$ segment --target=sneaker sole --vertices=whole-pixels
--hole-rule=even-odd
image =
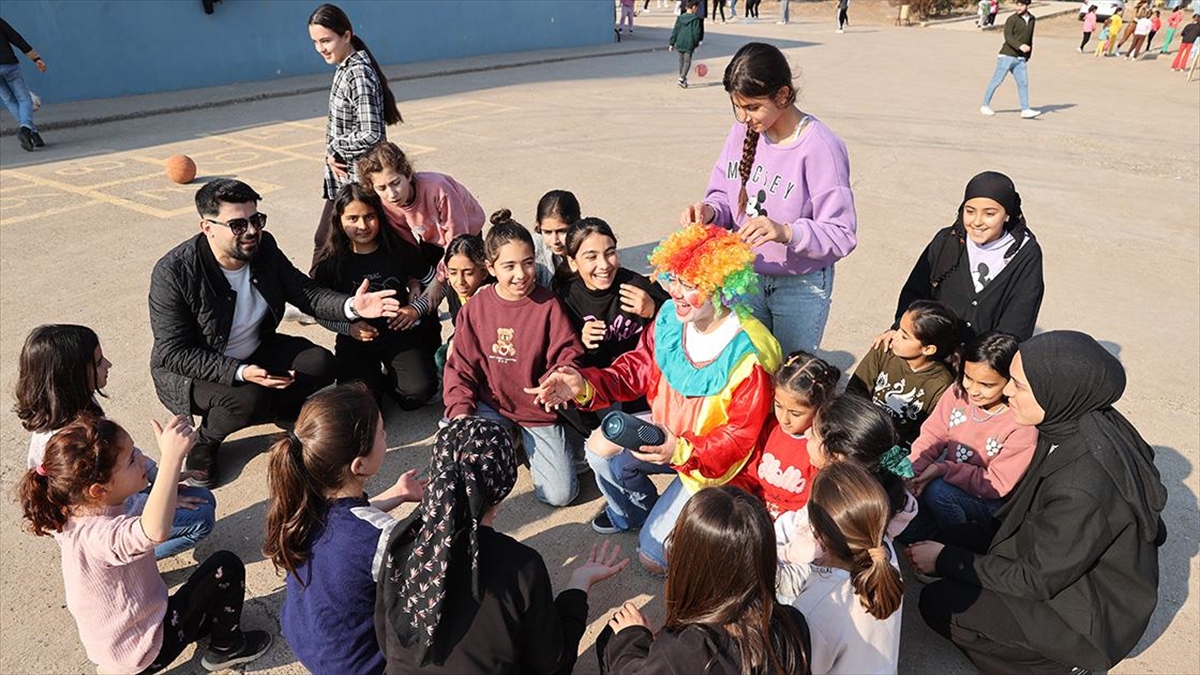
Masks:
[[[255,653],[233,658],[217,663],[210,662],[207,656],[203,657],[201,661],[202,667],[211,672],[227,669],[242,664],[251,662],[262,656],[270,649],[273,644],[274,636],[267,632],[267,642],[262,649]]]

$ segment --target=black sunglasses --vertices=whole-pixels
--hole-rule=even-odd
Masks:
[[[259,231],[265,229],[267,222],[267,214],[259,212],[246,219],[244,218],[233,219],[225,222],[204,218],[205,222],[221,225],[227,227],[235,237],[239,237],[243,235],[252,224]]]

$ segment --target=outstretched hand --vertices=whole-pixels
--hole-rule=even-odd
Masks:
[[[364,279],[356,292],[352,302],[352,307],[359,317],[371,319],[383,317],[390,318],[397,316],[400,308],[399,301],[394,297],[397,291],[390,289],[374,292],[368,292],[370,280]]]
[[[535,403],[542,406],[548,411],[560,409],[585,392],[585,381],[581,374],[574,367],[564,366],[558,368],[544,379],[539,386],[524,389],[525,393],[533,395],[535,399]]]
[[[161,455],[162,463],[177,462],[180,466],[197,441],[196,432],[192,429],[189,416],[180,414],[173,417],[168,421],[165,427],[156,420],[152,420],[152,426]],[[177,475],[171,479],[177,483]]]
[[[630,561],[628,557],[617,561],[621,551],[620,544],[614,545],[610,551],[608,541],[604,541],[600,546],[593,544],[588,557],[583,563],[573,571],[569,587],[578,589],[587,592],[594,584],[614,576],[626,567]]]

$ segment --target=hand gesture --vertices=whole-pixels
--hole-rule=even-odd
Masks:
[[[189,510],[197,510],[208,502],[204,498],[181,493],[177,497],[176,504],[177,508],[183,508]],[[188,472],[191,473],[198,473],[196,472]],[[184,489],[181,485],[181,490]]]
[[[615,632],[619,632],[626,628],[634,626],[641,626],[651,631],[652,629],[648,621],[636,606],[631,602],[626,602],[613,616],[607,624]]]
[[[599,547],[595,543],[591,547],[590,554],[584,562],[573,571],[569,586],[587,592],[594,584],[614,576],[626,567],[629,562],[628,556],[618,562],[621,549],[619,544],[614,545],[610,551],[608,541],[604,541]]]
[[[361,321],[355,321],[350,324],[349,332],[350,336],[356,340],[363,342],[368,342],[373,340],[378,337],[378,331],[375,327],[368,323],[360,320]]]
[[[244,381],[253,383],[271,389],[284,389],[290,386],[294,381],[294,371],[287,371],[291,374],[287,377],[279,377],[268,373],[266,369],[256,365],[249,365],[242,371],[242,377]]]
[[[703,202],[698,202],[687,207],[681,212],[680,219],[680,225],[685,227],[694,223],[710,223],[714,221],[716,217],[716,213],[712,206],[708,205]]]
[[[348,165],[338,160],[334,155],[331,154],[326,156],[326,163],[330,168],[335,177],[341,182],[347,181],[349,178]]]
[[[416,308],[408,306],[399,309],[395,318],[390,319],[388,325],[391,330],[398,331],[407,330],[414,327],[420,319],[420,315]]]
[[[428,478],[422,479],[416,479],[417,469],[411,469],[401,475],[393,485],[387,491],[388,495],[399,499],[403,502],[418,502],[423,499],[425,488],[429,481]]]
[[[910,490],[914,497],[919,497],[930,481],[940,476],[944,473],[944,465],[937,463],[933,463],[927,467],[920,475],[912,479],[909,483]]]
[[[738,232],[741,239],[752,247],[756,247],[767,242],[789,243],[793,234],[790,225],[783,223],[778,223],[765,216],[756,216],[744,222]]]
[[[606,324],[603,320],[594,319],[585,322],[581,332],[581,340],[585,348],[590,350],[598,348],[604,337],[606,329]]]
[[[160,451],[163,464],[173,463],[178,468],[196,443],[196,433],[191,427],[189,416],[180,414],[173,417],[167,422],[165,428],[156,420],[152,420],[152,426]]]
[[[890,350],[892,341],[896,331],[891,329],[889,329],[881,333],[875,337],[872,346],[873,349],[878,349],[881,347],[886,350]]]
[[[925,574],[935,574],[937,559],[944,547],[941,543],[930,541],[921,541],[913,544],[904,551],[915,569]]]
[[[544,379],[538,387],[524,389],[525,393],[534,395],[536,404],[543,406],[548,411],[563,407],[576,398],[584,393],[586,389],[584,380],[576,368],[565,366],[558,368]]]
[[[396,290],[390,289],[374,292],[368,292],[370,282],[365,278],[357,290],[352,301],[352,307],[358,316],[364,318],[375,318],[384,317],[391,318],[397,316],[400,307],[399,303],[395,298]]]
[[[654,301],[646,291],[636,286],[629,284],[621,284],[619,288],[621,310],[647,319],[654,318],[656,311]]]
[[[674,454],[679,439],[671,432],[664,428],[666,439],[661,445],[655,446],[643,446],[640,450],[636,451],[631,450],[631,454],[636,458],[653,464],[664,465],[668,464]]]

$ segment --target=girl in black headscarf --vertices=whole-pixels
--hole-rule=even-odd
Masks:
[[[1025,341],[1032,336],[1044,293],[1041,250],[1037,240],[1028,229],[1021,206],[1021,199],[1011,179],[1004,174],[989,171],[976,175],[967,185],[954,224],[938,232],[917,261],[900,293],[893,327],[876,337],[875,346],[890,341],[905,310],[916,300],[937,300],[950,306],[960,318],[964,343],[988,331],[1005,332]]]
[[[1167,495],[1154,462],[1154,452],[1128,420],[1112,407],[1124,391],[1125,374],[1120,362],[1086,333],[1053,330],[1022,343],[1011,367],[1011,379],[1005,391],[1016,422],[1039,428],[1038,445],[1027,473],[996,521],[986,524],[972,523],[942,531],[938,542],[918,542],[907,553],[917,569],[946,578],[923,589],[919,608],[929,626],[955,643],[984,672],[1069,672],[1073,668],[1107,670],[1130,653],[1147,626],[1157,600],[1159,548],[1167,534],[1160,516]]]
[[[537,551],[491,528],[499,503],[511,492],[516,478],[516,459],[511,438],[504,428],[490,420],[468,417],[455,420],[437,433],[425,496],[419,508],[393,531],[388,543],[376,601],[376,633],[387,663],[386,673],[570,673],[576,660],[578,645],[587,624],[587,594],[592,584],[611,577],[626,566],[629,558],[617,562],[621,547],[593,546],[590,555],[572,574],[568,588],[553,599],[547,568]]]

